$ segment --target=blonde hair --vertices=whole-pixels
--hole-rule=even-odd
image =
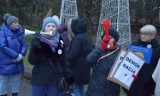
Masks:
[[[147,25],[143,26],[140,30],[141,33],[148,33],[152,35],[154,38],[157,32],[156,28],[154,27],[156,26],[150,25]]]

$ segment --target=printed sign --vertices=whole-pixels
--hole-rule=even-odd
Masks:
[[[141,47],[139,46],[130,45],[129,44],[128,49],[134,52],[139,54],[140,55],[144,58],[146,64],[150,64],[151,57],[152,53],[152,49],[150,48]]]
[[[144,64],[144,60],[143,60],[135,54],[133,52],[129,51],[128,51],[122,61],[114,74],[112,79],[115,79],[113,80],[127,89],[129,90],[130,87],[134,80],[134,79],[133,75],[137,75],[139,71],[143,65]]]
[[[115,72],[119,66],[123,58],[127,52],[124,50],[122,48],[118,55],[111,69],[107,78],[109,80],[110,80],[114,82],[114,80],[112,78]]]

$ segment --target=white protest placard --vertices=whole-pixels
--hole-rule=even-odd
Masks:
[[[124,58],[117,69],[113,76],[114,81],[115,81],[124,87],[129,90],[130,87],[134,80],[134,79],[133,75],[137,75],[139,71],[143,65],[144,64],[144,60],[137,56],[137,55],[130,51],[128,51]]]
[[[115,72],[119,66],[123,58],[127,52],[125,50],[121,49],[112,67],[108,75],[107,79],[114,82],[114,78],[113,80],[112,78]]]

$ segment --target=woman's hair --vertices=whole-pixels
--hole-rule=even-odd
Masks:
[[[155,36],[157,31],[155,27],[156,26],[150,25],[147,25],[143,26],[140,30],[141,33],[148,33],[152,35],[153,36]]]

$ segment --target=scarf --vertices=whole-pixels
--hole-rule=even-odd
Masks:
[[[58,47],[58,46],[60,35],[58,33],[58,35],[54,37],[50,37],[46,35],[44,35],[40,38],[41,42],[43,42],[47,44],[51,47],[52,51],[55,52],[57,47]]]

